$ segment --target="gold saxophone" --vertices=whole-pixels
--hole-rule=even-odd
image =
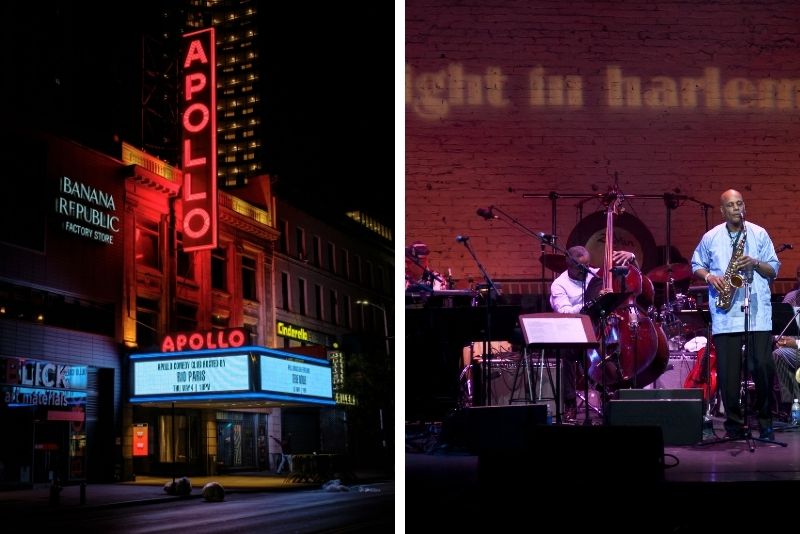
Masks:
[[[747,235],[746,225],[743,223],[742,233],[741,237],[734,250],[723,277],[725,283],[723,289],[719,291],[715,303],[718,308],[726,311],[730,309],[737,289],[743,286],[743,278],[738,272],[739,270],[737,266],[739,260],[743,254]]]

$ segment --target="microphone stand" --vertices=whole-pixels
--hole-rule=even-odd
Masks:
[[[496,297],[498,293],[497,287],[488,274],[483,265],[477,257],[469,243],[468,239],[464,239],[462,242],[478,267],[486,282],[487,293],[485,298],[486,314],[486,326],[483,351],[484,356],[481,372],[485,389],[485,396],[482,405],[487,406],[492,406],[491,387],[491,362],[492,358],[491,347],[492,336],[491,332],[492,326],[491,312],[493,304],[493,293]]]
[[[687,200],[694,202],[700,205],[702,210],[704,214],[705,222],[705,230],[708,231],[709,227],[709,209],[714,208],[714,206],[689,196],[684,198]]]
[[[748,381],[749,371],[748,362],[751,358],[750,352],[753,346],[752,339],[752,334],[750,331],[750,304],[751,288],[753,276],[753,269],[746,272],[743,278],[744,300],[741,309],[743,311],[745,320],[744,325],[742,352],[742,364],[741,373],[743,386],[740,403],[742,411],[745,429],[744,439],[748,444],[750,452],[754,452],[755,447],[753,442],[758,441],[766,443],[774,444],[786,447],[786,443],[775,441],[771,441],[767,439],[753,437],[749,422],[748,397]],[[755,357],[753,357],[754,361],[755,366]]]
[[[539,240],[543,247],[548,246],[561,253],[566,257],[569,264],[574,266],[580,270],[584,275],[583,280],[582,297],[585,307],[586,280],[591,272],[588,267],[578,262],[564,249],[555,244],[556,236],[540,232],[535,232],[523,225],[515,218],[496,206],[492,206],[491,211],[499,214],[498,218],[509,224],[523,233]],[[561,396],[561,360],[559,350],[556,350],[556,384],[554,393],[556,408],[556,422],[561,424],[562,420],[560,394]],[[589,424],[588,367],[583,357],[584,367],[584,390],[585,398],[584,400],[586,412],[584,424]],[[541,291],[544,293],[544,286]],[[478,264],[482,271],[480,264]]]

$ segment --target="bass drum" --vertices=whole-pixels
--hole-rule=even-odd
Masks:
[[[615,216],[614,221],[614,237],[613,250],[621,250],[633,252],[636,256],[641,272],[647,272],[658,265],[658,258],[657,249],[653,236],[646,226],[636,217],[627,213],[622,213]],[[590,253],[593,266],[602,262],[605,255],[605,237],[607,218],[606,212],[598,212],[590,215],[581,220],[570,233],[567,243],[567,247],[580,245],[585,247]]]

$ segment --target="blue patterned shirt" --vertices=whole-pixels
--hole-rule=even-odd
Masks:
[[[726,270],[733,252],[733,242],[724,222],[705,233],[693,254],[691,262],[693,273],[702,268],[717,276],[724,276]],[[750,291],[750,310],[749,331],[772,331],[772,314],[770,280],[754,270]],[[715,302],[719,293],[709,284],[709,309],[712,319],[712,334],[743,332],[745,328],[745,318],[742,308],[745,296],[745,287],[739,288],[728,311],[717,308]],[[765,229],[750,222],[745,222],[747,231],[744,254],[764,263],[768,263],[774,270],[776,278],[780,264],[771,239]]]

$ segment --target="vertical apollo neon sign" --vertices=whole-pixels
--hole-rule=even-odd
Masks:
[[[216,128],[215,34],[214,27],[184,35],[186,46],[182,57],[183,73],[183,89],[181,116],[183,147],[183,247],[185,251],[216,248],[217,244]]]

